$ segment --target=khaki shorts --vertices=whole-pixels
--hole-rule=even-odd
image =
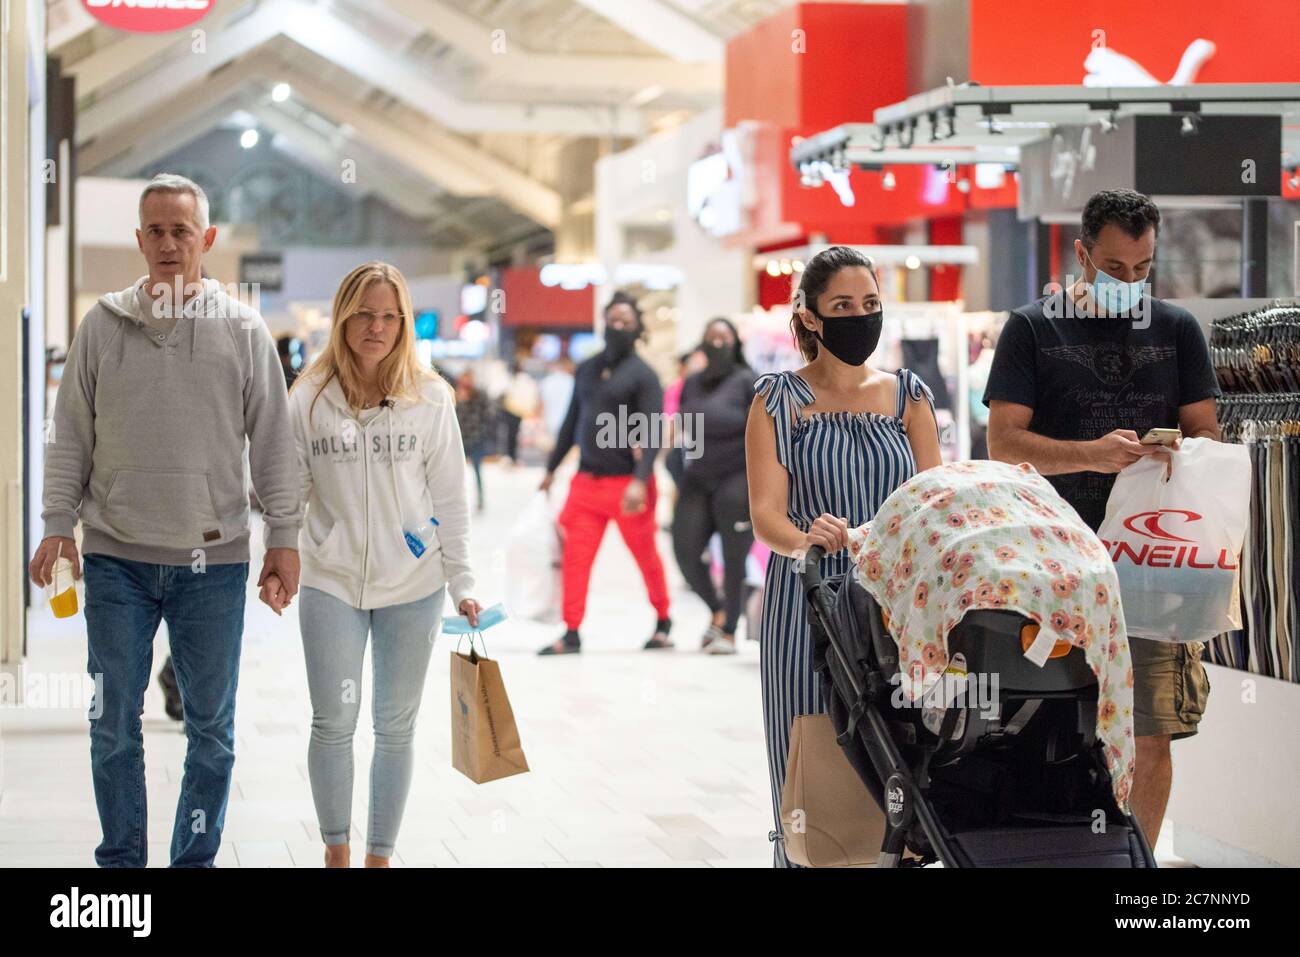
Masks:
[[[1169,734],[1174,740],[1194,735],[1205,708],[1210,689],[1209,679],[1200,660],[1205,646],[1201,643],[1173,643],[1130,637],[1129,641],[1134,669],[1134,734],[1138,737]]]

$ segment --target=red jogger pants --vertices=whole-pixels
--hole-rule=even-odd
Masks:
[[[669,617],[669,600],[664,570],[655,541],[656,527],[655,520],[656,484],[653,475],[647,482],[646,508],[638,514],[623,514],[622,497],[633,476],[598,476],[580,471],[573,477],[565,505],[558,520],[564,535],[562,570],[563,598],[563,615],[567,629],[577,630],[584,618],[591,570],[608,522],[614,521],[639,568],[646,585],[649,600],[660,619]]]

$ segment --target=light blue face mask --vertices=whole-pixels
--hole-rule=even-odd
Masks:
[[[483,631],[502,622],[508,617],[502,604],[498,603],[478,613],[478,627],[470,626],[467,616],[448,616],[443,619],[443,634],[452,635],[463,635]]]
[[[1145,279],[1130,283],[1122,281],[1100,270],[1088,255],[1089,262],[1097,270],[1092,289],[1092,296],[1097,305],[1109,315],[1120,315],[1130,313],[1144,296],[1147,283]]]

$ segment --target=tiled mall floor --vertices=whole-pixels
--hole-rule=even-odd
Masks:
[[[534,650],[559,635],[560,627],[510,621],[488,632],[488,652],[500,661],[532,772],[478,786],[451,768],[448,726],[448,639],[434,655],[419,723],[413,785],[394,860],[395,866],[770,866],[771,815],[760,709],[757,645],[745,641],[736,657],[710,658],[694,652],[707,617],[703,604],[685,591],[664,535],[660,547],[673,588],[676,651],[650,654],[639,650],[654,623],[639,576],[615,529],[609,531],[596,564],[581,656],[538,658]],[[295,607],[279,620],[250,594],[237,713],[237,759],[219,867],[319,866],[323,855],[305,771],[310,712]],[[100,835],[91,788],[85,710],[0,709],[4,768],[0,810],[0,866],[89,866]],[[145,730],[151,866],[164,866],[186,744],[179,725],[166,718],[156,682],[146,696]],[[485,604],[500,598],[503,543],[541,473],[535,469],[487,466],[488,509],[475,520],[474,551]],[[43,610],[33,613],[27,666],[34,672],[77,674],[85,669],[85,637],[81,617],[62,624]],[[353,845],[356,864],[363,853],[371,738],[367,716],[357,731]],[[162,636],[155,648],[155,673],[167,650]],[[1167,860],[1167,836],[1157,849]]]
[[[581,657],[537,658],[535,649],[559,636],[562,627],[511,621],[487,632],[488,651],[500,661],[532,773],[476,786],[451,767],[448,725],[449,639],[441,639],[430,669],[416,740],[416,768],[394,865],[541,865],[769,866],[771,816],[762,733],[757,646],[747,642],[735,658],[709,658],[693,652],[707,619],[703,604],[685,591],[663,535],[660,548],[673,587],[676,651],[652,654],[639,650],[655,623],[639,575],[617,532],[611,526],[596,565]],[[305,769],[310,712],[295,606],[279,620],[250,594],[238,702],[234,781],[219,866],[319,866],[323,854]],[[84,710],[1,709],[5,791],[0,796],[0,865],[90,865],[100,831],[93,801]],[[149,688],[144,719],[152,865],[164,866],[186,745],[180,726],[165,717],[157,683]],[[540,478],[539,470],[487,466],[488,509],[476,517],[473,549],[484,603],[501,598],[502,547],[515,517]],[[79,616],[66,626],[43,609],[33,613],[28,662],[30,670],[77,674],[85,665],[84,622]],[[368,710],[357,733],[353,860],[363,854],[371,739]],[[167,650],[164,636],[155,647],[155,673]]]

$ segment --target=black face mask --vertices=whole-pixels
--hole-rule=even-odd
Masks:
[[[732,345],[715,345],[706,343],[701,346],[701,350],[707,358],[708,364],[702,373],[703,377],[711,381],[718,381],[726,377],[735,367],[735,351]]]
[[[812,332],[814,336],[836,359],[850,366],[861,366],[878,345],[883,325],[883,313],[880,309],[871,314],[825,317],[810,309],[810,314],[823,322],[823,333]]]
[[[606,327],[604,335],[605,341],[605,352],[610,359],[615,362],[620,361],[632,352],[639,334],[639,330]]]

